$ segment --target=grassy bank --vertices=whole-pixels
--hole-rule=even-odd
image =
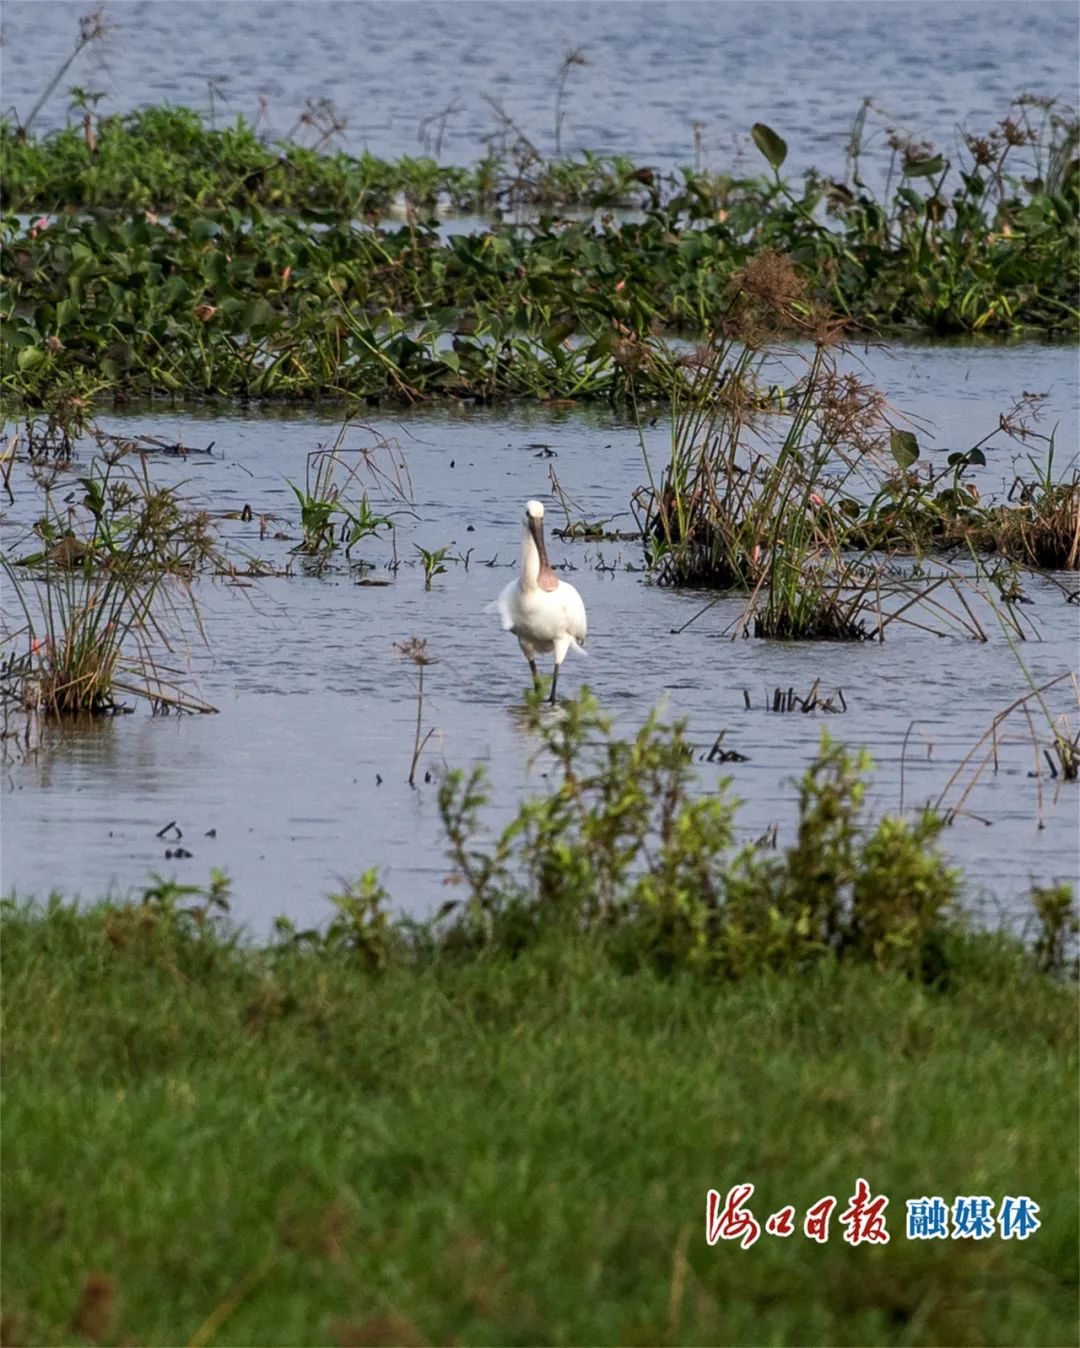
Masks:
[[[1076,1030],[1074,996],[998,937],[958,937],[947,986],[925,986],[865,966],[825,963],[800,976],[761,976],[723,984],[618,969],[598,941],[544,940],[524,954],[367,972],[362,963],[294,945],[258,953],[154,910],[9,910],[3,924],[5,1034],[4,1340],[11,1343],[342,1343],[1067,1344],[1076,1338]],[[828,1244],[764,1236],[749,1250],[704,1241],[705,1191],[752,1180],[758,1219],[788,1202],[801,1211],[826,1193],[845,1203],[860,1175],[889,1200],[889,1245],[847,1247],[835,1220]],[[1026,1241],[907,1241],[903,1229],[906,1197],[1027,1194],[1041,1205],[1042,1228]]]

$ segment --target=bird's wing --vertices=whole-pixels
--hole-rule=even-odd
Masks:
[[[578,591],[572,585],[566,584],[566,593],[564,599],[564,610],[567,630],[580,650],[586,639],[587,633],[587,619],[584,603]]]
[[[485,612],[492,613],[498,613],[503,630],[512,630],[515,621],[512,610],[512,598],[517,585],[517,581],[512,581],[503,589],[498,598],[485,606]]]

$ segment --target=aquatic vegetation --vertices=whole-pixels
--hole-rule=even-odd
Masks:
[[[1052,570],[1076,570],[1080,565],[1080,475],[1075,468],[1076,456],[1063,471],[1056,452],[1055,435],[1037,431],[1043,397],[1028,393],[1008,411],[999,414],[997,426],[966,451],[949,453],[946,466],[936,473],[923,465],[917,438],[909,432],[891,434],[891,446],[898,470],[883,476],[875,496],[868,504],[854,501],[844,503],[851,522],[847,540],[854,546],[993,552],[1021,566]],[[984,450],[999,434],[1025,447],[1033,440],[1041,447],[1041,454],[1024,453],[1024,467],[1014,459],[1014,479],[1005,500],[984,499],[963,477],[970,467],[987,463]]]
[[[300,506],[302,540],[292,551],[323,562],[342,544],[347,560],[353,548],[369,537],[377,537],[380,529],[393,531],[396,511],[378,515],[372,507],[367,490],[359,485],[362,475],[374,486],[405,502],[411,492],[407,467],[396,444],[349,415],[343,421],[333,445],[316,449],[307,455],[304,488],[288,482]],[[364,442],[357,446],[348,443],[351,431],[362,429]]]
[[[375,514],[365,492],[355,506],[342,497],[346,487],[332,482],[333,467],[337,458],[322,451],[314,451],[308,458],[309,480],[304,490],[289,482],[301,510],[302,542],[293,550],[311,555],[332,551],[340,542],[344,542],[346,558],[357,543],[368,537],[377,536],[379,529],[393,529],[392,518]],[[311,472],[313,459],[317,462],[312,483]]]
[[[987,509],[973,532],[979,542],[989,543],[994,550],[1025,565],[1047,569],[1080,570],[1080,474],[1074,473],[1070,480],[1050,483],[1020,484],[1020,503],[1014,506],[1001,505]]]
[[[0,209],[49,213],[75,207],[124,211],[255,207],[320,220],[381,217],[403,213],[422,221],[440,208],[463,214],[519,214],[522,210],[578,208],[609,209],[639,206],[651,200],[644,171],[621,156],[590,155],[546,161],[530,142],[519,141],[468,169],[443,165],[428,156],[387,161],[365,151],[357,157],[298,142],[290,137],[268,145],[243,118],[220,128],[194,109],[162,105],[119,116],[92,115],[95,148],[89,153],[84,125],[62,128],[34,141],[7,119],[0,120]],[[309,115],[306,125],[314,126],[321,118]]]
[[[94,462],[77,484],[83,496],[75,505],[56,498],[51,482],[44,488],[44,511],[33,527],[32,551],[2,555],[0,564],[24,625],[3,635],[13,650],[0,672],[0,695],[6,705],[51,717],[123,711],[122,695],[147,699],[155,712],[215,710],[185,689],[183,672],[162,663],[180,642],[202,634],[197,604],[190,583],[194,576],[222,564],[209,515],[185,501],[177,489],[152,482],[146,464]]]
[[[833,553],[808,555],[781,549],[769,565],[761,583],[751,591],[739,629],[745,633],[751,631],[755,637],[788,640],[858,641],[883,638],[888,619],[880,607],[881,578],[884,562],[867,566],[865,558],[851,563]]]
[[[1018,567],[1076,569],[1080,563],[1080,474],[1061,477],[1053,436],[1036,431],[1041,399],[1028,393],[967,451],[953,451],[939,472],[924,465],[918,439],[880,391],[838,367],[844,348],[834,318],[815,303],[787,257],[763,252],[734,278],[723,325],[713,340],[680,359],[681,376],[670,389],[671,451],[662,472],[655,471],[641,440],[648,481],[633,500],[648,564],[660,584],[744,591],[748,600],[736,630],[774,639],[881,640],[888,624],[932,617],[983,641],[986,636],[963,593],[972,579],[954,570],[897,578],[896,555],[1000,554],[1008,566],[986,577],[981,594],[1009,606],[1017,601]],[[1023,445],[1038,441],[1043,455],[1027,454],[1028,475],[1018,472],[1007,500],[983,499],[964,475],[987,461],[984,449],[1000,434]],[[800,330],[809,349],[787,350],[774,336],[775,328]],[[767,383],[777,365],[797,375],[783,388]],[[958,602],[951,613],[935,594],[944,584]]]
[[[782,255],[805,299],[793,309],[773,304],[766,320],[773,334],[802,334],[809,314],[832,311],[863,332],[1072,334],[1076,330],[1075,257],[1080,234],[1080,177],[1075,170],[1076,119],[1053,106],[1036,126],[1021,101],[984,142],[972,138],[968,166],[898,151],[899,179],[879,201],[866,189],[810,174],[799,196],[780,178],[777,141],[759,140],[776,160],[772,180],[707,178],[685,171],[678,183],[626,164],[539,162],[513,178],[512,195],[532,184],[530,220],[445,237],[430,215],[386,231],[363,222],[373,188],[363,178],[320,206],[317,182],[295,187],[299,201],[264,187],[277,175],[294,175],[305,155],[322,170],[335,161],[292,147],[275,156],[248,128],[208,130],[195,113],[153,108],[134,115],[132,144],[121,149],[124,119],[99,126],[93,155],[73,131],[57,133],[57,145],[90,174],[110,172],[120,187],[103,195],[55,170],[43,146],[0,126],[4,204],[1,311],[7,323],[1,378],[6,394],[34,408],[94,391],[122,396],[147,391],[256,398],[356,397],[410,401],[431,396],[575,398],[661,397],[660,382],[638,348],[659,330],[708,338],[725,323],[734,279],[764,285]],[[581,221],[553,213],[586,197],[595,211],[626,200],[632,186],[638,218],[609,213]],[[221,172],[220,192],[170,171],[145,184],[140,176],[165,154],[197,176]],[[397,167],[433,201],[441,171],[407,162]],[[1027,155],[1029,176],[1002,166]],[[595,180],[611,171],[615,179],[602,191]],[[488,164],[475,173],[492,191]]]
[[[660,583],[744,589],[749,597],[741,628],[756,635],[792,639],[858,640],[882,633],[887,620],[880,603],[884,562],[850,546],[852,482],[867,479],[889,439],[888,408],[881,393],[838,369],[836,333],[828,316],[815,309],[788,258],[764,253],[735,278],[723,335],[685,359],[694,374],[671,396],[672,446],[670,459],[659,479],[645,456],[649,482],[636,501],[649,563]],[[768,330],[778,321],[799,326],[815,345],[805,358],[779,351]],[[788,389],[760,393],[779,355],[804,368]]]
[[[425,549],[419,545],[414,545],[424,569],[425,581],[425,589],[431,590],[432,581],[436,576],[446,574],[447,569],[444,563],[450,551],[449,546],[431,550]]]
[[[800,712],[806,714],[818,710],[829,713],[840,713],[848,711],[842,688],[837,688],[826,696],[821,690],[821,680],[816,678],[805,696],[799,696],[793,687],[773,689],[771,698],[767,692],[763,704],[765,710],[780,713]],[[749,689],[743,689],[745,708],[751,711],[753,703]]]
[[[8,220],[3,299],[8,320],[0,376],[8,398],[38,409],[78,393],[92,371],[96,391],[122,396],[149,392],[265,399],[342,398],[412,402],[437,395],[486,401],[515,396],[542,398],[617,398],[631,382],[644,397],[661,395],[657,352],[650,362],[631,362],[633,335],[621,333],[602,312],[585,318],[584,335],[571,343],[578,322],[556,324],[560,301],[538,264],[534,302],[515,275],[520,247],[493,236],[466,242],[477,250],[462,274],[454,275],[452,258],[438,257],[435,275],[424,274],[434,253],[467,254],[456,239],[443,251],[433,236],[405,230],[392,237],[351,225],[310,233],[296,222],[222,216],[109,224],[62,217],[30,239]]]

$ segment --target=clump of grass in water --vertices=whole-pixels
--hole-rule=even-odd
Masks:
[[[658,485],[645,457],[651,483],[637,497],[649,562],[659,583],[746,590],[749,599],[736,629],[760,637],[800,640],[882,640],[891,621],[915,622],[908,610],[942,611],[930,594],[944,579],[914,578],[899,586],[891,578],[891,559],[897,551],[972,545],[1032,563],[1038,558],[1073,567],[1080,551],[1080,489],[1053,477],[1053,436],[1035,482],[1024,485],[1021,505],[985,505],[963,473],[985,462],[985,437],[965,453],[953,453],[943,472],[921,479],[916,435],[895,425],[883,394],[837,366],[842,347],[837,322],[813,302],[788,258],[762,253],[737,276],[724,322],[713,341],[682,361],[692,374],[672,389],[672,447],[670,460]],[[812,347],[802,376],[789,388],[765,387],[771,362],[801,358],[777,346],[776,332],[800,327]],[[1030,437],[1033,395],[1027,395],[996,427],[1017,439]],[[970,618],[960,577],[944,577]],[[898,592],[903,603],[889,610],[882,601]],[[877,488],[868,503],[856,489]],[[981,639],[978,625],[959,623]]]
[[[883,624],[879,622],[876,628],[868,627],[869,604],[875,589],[873,577],[864,574],[856,585],[848,578],[857,573],[854,567],[841,566],[837,573],[831,561],[809,563],[807,559],[792,558],[782,554],[769,565],[763,589],[752,594],[741,624],[744,631],[751,627],[755,637],[792,640],[860,641],[882,636]]]
[[[292,551],[314,559],[315,569],[319,572],[339,546],[344,544],[344,555],[348,559],[353,548],[369,537],[377,537],[380,529],[389,530],[393,537],[395,511],[379,513],[372,507],[366,488],[356,491],[362,473],[379,490],[403,502],[411,497],[412,483],[399,446],[353,416],[345,417],[333,446],[311,451],[307,457],[304,489],[288,482],[300,506],[302,539]],[[364,431],[364,442],[357,446],[347,443],[352,430]]]
[[[839,330],[836,321],[812,301],[788,257],[763,252],[735,278],[725,318],[714,341],[687,360],[695,372],[686,386],[672,390],[672,456],[659,487],[654,481],[641,499],[650,560],[661,583],[747,589],[751,595],[742,627],[758,636],[858,640],[873,635],[864,616],[877,582],[867,553],[854,562],[842,558],[850,522],[845,486],[888,442],[884,400],[877,390],[838,370]],[[814,343],[803,377],[789,390],[765,389],[766,375],[777,354],[774,333],[796,326]]]
[[[890,445],[898,470],[885,480],[867,507],[855,506],[847,543],[872,548],[962,548],[998,554],[1026,567],[1071,570],[1080,569],[1080,477],[1072,461],[1063,475],[1057,467],[1055,434],[1043,435],[1034,428],[1041,417],[1042,395],[1026,393],[1008,410],[999,414],[996,426],[966,451],[954,451],[940,472],[927,468],[915,434],[891,430]],[[1020,445],[1035,440],[1043,446],[1039,455],[1026,454],[1027,470],[1018,469],[1005,502],[984,501],[965,475],[972,467],[986,465],[991,442],[1001,433]]]
[[[1021,503],[1014,506],[999,506],[988,512],[984,529],[989,535],[995,550],[1026,565],[1045,569],[1080,570],[1080,475],[1074,474],[1070,480],[1058,482],[1040,482],[1022,485]],[[977,538],[985,531],[980,529],[976,533]]]
[[[177,672],[159,665],[159,654],[190,629],[204,635],[189,581],[201,570],[218,566],[221,561],[206,512],[188,507],[175,488],[154,485],[144,461],[140,469],[96,462],[80,483],[85,494],[78,509],[57,505],[47,489],[45,512],[33,528],[41,549],[1,562],[25,620],[25,654],[5,667],[0,690],[6,702],[49,717],[111,713],[121,710],[118,693],[148,699],[154,710],[211,711],[215,710],[179,687]]]

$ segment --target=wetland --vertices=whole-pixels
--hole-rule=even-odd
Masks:
[[[1080,557],[1078,37],[1074,6],[993,4],[139,4],[5,4],[0,144],[0,781],[4,1051],[4,1343],[1058,1343],[1076,1340],[1076,1042]],[[542,500],[551,562],[588,607],[587,657],[570,652],[550,708],[490,605],[519,569],[522,509]],[[762,1210],[850,1193],[858,1175],[891,1200],[887,1247],[765,1239],[749,1254],[700,1238],[705,1193],[753,1180]],[[903,1240],[905,1196],[1025,1193],[1042,1218],[1031,1240]]]

